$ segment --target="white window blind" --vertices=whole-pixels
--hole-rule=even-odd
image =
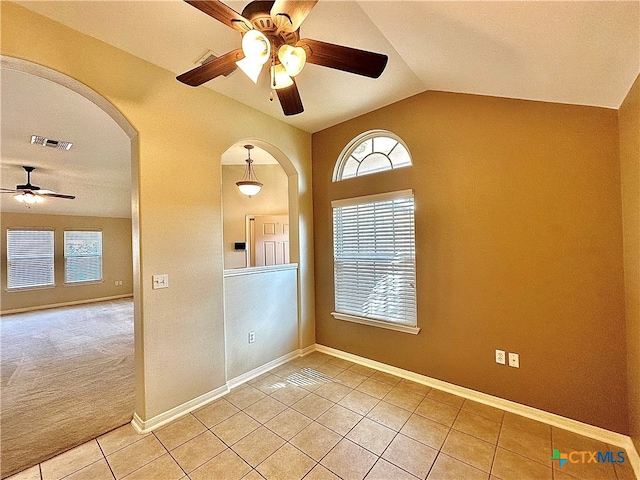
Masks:
[[[412,326],[416,326],[415,252],[414,200],[412,190],[333,201],[335,306],[336,312],[380,321]]]
[[[54,232],[50,230],[9,230],[7,232],[7,288],[12,289],[54,286]]]
[[[65,283],[72,283],[102,281],[102,231],[64,231]]]

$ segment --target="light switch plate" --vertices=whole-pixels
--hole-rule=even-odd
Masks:
[[[510,367],[519,368],[519,354],[515,353],[509,353],[508,356],[508,362]]]
[[[153,284],[152,288],[155,289],[169,288],[168,278],[168,274],[163,274],[159,275],[153,275]]]

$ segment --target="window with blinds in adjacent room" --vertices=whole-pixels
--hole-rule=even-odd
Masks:
[[[102,231],[64,231],[64,238],[65,278],[65,283],[70,284],[102,281]]]
[[[54,230],[29,230],[7,229],[7,289],[14,289],[46,287],[54,286],[55,282],[54,273]]]

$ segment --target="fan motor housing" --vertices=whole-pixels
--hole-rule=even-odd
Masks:
[[[266,35],[272,42],[276,48],[283,44],[295,45],[299,39],[299,30],[292,32],[287,32],[279,29],[279,27],[274,21],[271,16],[271,11],[274,1],[266,0],[257,0],[248,4],[242,12],[242,16],[251,21],[253,27]]]

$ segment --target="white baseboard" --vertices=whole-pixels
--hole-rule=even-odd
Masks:
[[[138,434],[142,434],[150,432],[194,410],[199,408],[228,393],[230,389],[226,384],[222,386],[171,409],[148,420],[142,420],[135,412],[131,424]]]
[[[198,397],[173,408],[148,420],[142,420],[138,414],[135,412],[131,424],[136,431],[141,434],[147,433],[164,425],[221,397],[229,392],[231,388],[234,388],[270,370],[295,358],[309,354],[316,350],[316,345],[314,344],[303,349],[298,349],[263,365],[244,374],[227,381],[225,385],[204,394]]]
[[[299,356],[305,356],[315,351],[316,351],[316,344],[313,344],[300,350],[299,351]]]
[[[118,295],[113,296],[89,299],[43,305],[0,311],[0,315],[5,315],[17,313],[21,313],[42,310],[61,307],[78,305],[119,299],[133,297],[133,293],[126,294]]]
[[[227,381],[227,385],[230,389],[234,388],[267,372],[272,369],[293,359],[315,351],[315,345],[312,345],[303,350],[298,349],[252,370],[246,373]]]
[[[640,478],[640,458],[633,442],[629,436],[624,435],[548,412],[453,384],[416,373],[322,345],[316,343],[315,350],[324,353],[404,378],[427,386],[432,387],[472,400],[560,428],[585,436],[592,438],[611,445],[625,448],[631,465],[637,478]]]

